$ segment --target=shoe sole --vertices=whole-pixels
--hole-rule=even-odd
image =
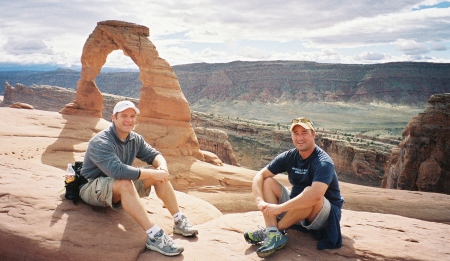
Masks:
[[[176,234],[182,235],[186,237],[192,237],[198,235],[198,231],[194,231],[196,232],[189,234],[181,232],[183,231],[173,230],[173,233]]]
[[[146,244],[146,247],[148,250],[155,251],[166,256],[175,256],[180,254],[185,250],[183,249],[179,252],[171,253],[162,251],[161,249],[154,247],[151,245]]]
[[[283,248],[287,243],[286,241],[284,244],[274,249],[264,252],[257,252],[258,257],[263,258],[267,257],[271,255],[276,251]]]

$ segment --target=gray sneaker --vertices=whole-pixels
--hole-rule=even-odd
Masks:
[[[147,237],[146,246],[147,249],[159,252],[160,253],[167,256],[173,256],[181,254],[184,250],[184,247],[174,242],[172,238],[164,233],[162,229],[156,233],[154,239]]]
[[[190,236],[194,236],[198,234],[198,230],[194,228],[193,227],[189,222],[186,216],[182,215],[180,220],[179,220],[174,224],[173,231],[174,234],[180,234],[187,237]]]

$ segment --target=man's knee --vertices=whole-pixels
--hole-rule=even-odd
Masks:
[[[281,183],[280,183],[276,180],[273,178],[265,178],[263,182],[263,193],[265,194],[270,193],[268,194],[273,194],[277,196],[277,198],[279,198],[281,197],[282,187]]]
[[[276,188],[274,187],[278,186],[279,182],[277,181],[273,178],[269,177],[269,178],[264,179],[263,184],[263,188]]]
[[[125,192],[135,191],[134,185],[132,181],[130,180],[115,180],[113,186],[113,191],[116,192],[122,193]]]

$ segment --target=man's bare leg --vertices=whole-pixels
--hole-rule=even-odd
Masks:
[[[272,178],[268,178],[264,180],[263,187],[263,193],[264,201],[265,201],[271,204],[278,204],[281,197],[282,191],[282,186],[279,182]],[[266,227],[273,226],[277,226],[277,216],[267,215],[263,212],[263,216],[265,221]]]
[[[140,201],[140,199],[133,182],[130,180],[115,180],[113,184],[113,195],[112,199],[113,203],[121,202],[123,208],[132,218],[136,220],[141,227],[146,231],[155,225],[151,222],[144,207]]]
[[[155,182],[153,185],[155,189],[156,194],[163,202],[166,207],[172,215],[173,215],[179,212],[179,206],[176,197],[175,192],[170,181],[167,181],[163,182]]]
[[[263,214],[266,226],[266,227],[273,226],[277,226],[280,231],[286,229],[302,220],[306,219],[311,222],[312,222],[322,208],[323,204],[323,199],[315,205],[311,207],[289,211],[285,214],[283,218],[278,222],[276,217],[268,215]],[[279,204],[279,200],[282,195],[282,184],[272,178],[268,178],[264,180],[263,187],[263,195],[265,201],[271,204]]]
[[[284,230],[301,221],[306,219],[310,222],[312,222],[315,218],[322,208],[324,201],[323,199],[317,203],[312,207],[294,210],[286,212],[286,213],[282,219],[278,222],[278,229],[280,230]]]

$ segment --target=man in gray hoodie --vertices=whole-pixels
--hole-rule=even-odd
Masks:
[[[121,101],[116,104],[113,110],[112,125],[107,129],[95,135],[90,141],[85,156],[81,173],[88,181],[80,190],[80,198],[87,203],[94,206],[109,206],[114,209],[122,208],[147,232],[148,236],[146,243],[147,248],[169,256],[179,255],[185,248],[174,242],[172,238],[150,220],[139,198],[148,196],[153,186],[157,195],[162,201],[174,218],[173,233],[180,234],[184,236],[194,236],[199,233],[189,222],[186,216],[180,211],[173,187],[172,187],[166,161],[160,152],[147,143],[142,136],[133,131],[136,123],[136,118],[140,111],[131,101]],[[136,157],[152,166],[149,168],[141,168],[133,167],[132,164]]]

